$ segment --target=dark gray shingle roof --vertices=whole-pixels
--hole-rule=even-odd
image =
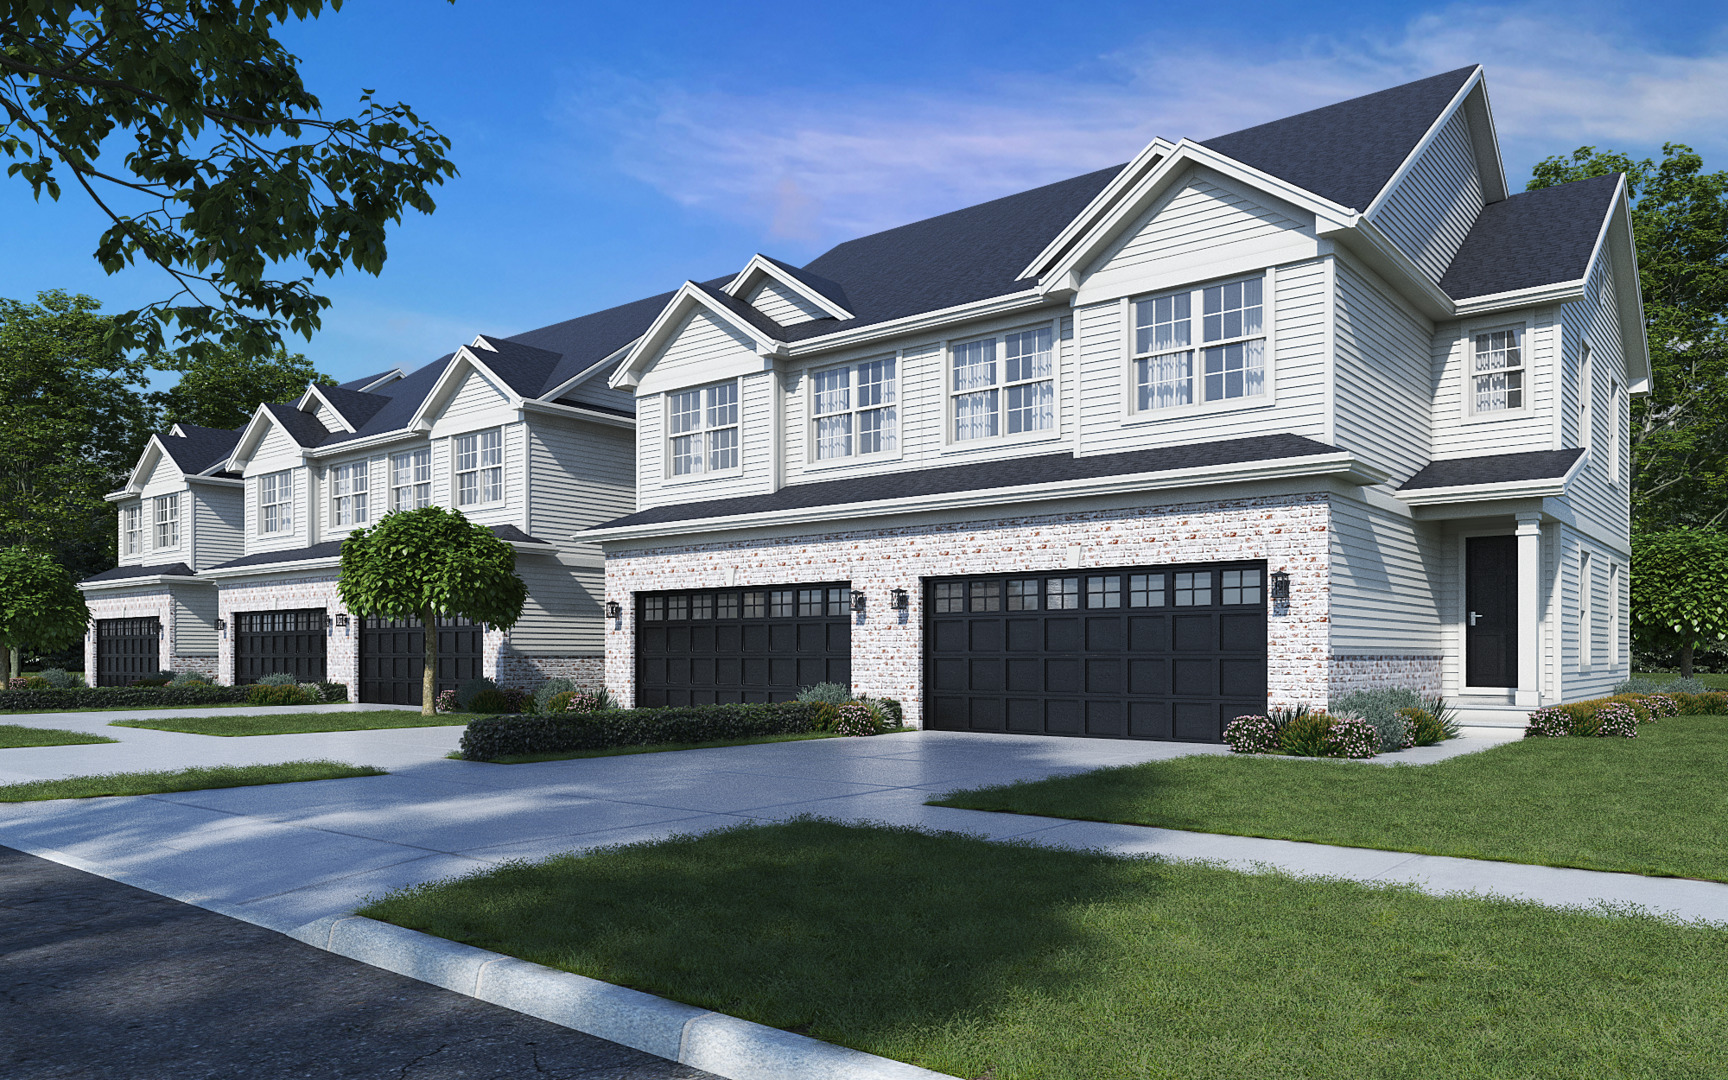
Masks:
[[[1454,300],[1582,279],[1606,216],[1612,211],[1620,174],[1613,174],[1520,193],[1484,208],[1438,284]]]
[[[340,388],[346,390],[360,391],[365,387],[399,369],[392,368],[361,378],[352,380],[339,384]]]
[[[83,579],[84,583],[112,581],[153,576],[174,576],[195,577],[194,571],[183,561],[169,564],[123,566],[113,568]]]
[[[1250,462],[1333,453],[1336,448],[1298,436],[1282,434],[1083,457],[1057,453],[1021,459],[997,460],[790,485],[772,493],[649,508],[594,527],[603,529],[872,502],[919,496],[1004,488]]]
[[[1407,491],[1434,488],[1497,484],[1529,480],[1563,478],[1584,451],[1573,447],[1569,449],[1492,455],[1433,461],[1405,482],[1398,490]]]
[[[197,475],[225,460],[231,455],[240,435],[240,430],[218,429],[183,423],[176,425],[184,435],[176,436],[171,431],[160,435],[162,444],[179,469],[187,475]]]
[[[333,408],[337,410],[350,425],[360,428],[390,402],[390,397],[381,394],[357,391],[343,387],[321,386],[319,391]]]

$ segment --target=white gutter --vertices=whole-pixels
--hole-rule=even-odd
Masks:
[[[85,591],[96,591],[134,587],[144,585],[153,586],[177,583],[201,584],[208,583],[202,577],[182,575],[148,575],[95,582],[81,582],[76,584],[79,589]]]
[[[1350,453],[1338,452],[1291,458],[1106,477],[1080,481],[1061,481],[827,506],[689,519],[683,521],[588,530],[572,537],[587,542],[666,537],[766,527],[797,526],[834,521],[1017,503],[1037,502],[1145,491],[1178,489],[1221,484],[1336,475],[1355,485],[1383,484],[1388,475],[1361,463]]]
[[[1027,289],[1020,292],[914,315],[787,344],[786,355],[793,357],[810,355],[837,348],[866,343],[879,339],[937,327],[951,323],[1009,313],[1048,305],[1050,301],[1036,289]]]

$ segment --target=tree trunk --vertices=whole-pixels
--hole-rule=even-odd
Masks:
[[[1681,677],[1686,678],[1691,678],[1693,674],[1694,646],[1689,643],[1681,648],[1680,655]]]
[[[20,649],[14,647],[8,650],[9,656],[8,661],[9,679],[14,679],[20,677],[21,663],[21,656]]]
[[[421,618],[424,632],[424,662],[422,692],[423,699],[422,716],[431,716],[435,714],[437,675],[437,616],[429,609],[422,612]]]

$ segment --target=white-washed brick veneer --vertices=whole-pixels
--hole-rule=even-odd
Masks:
[[[85,600],[92,616],[85,641],[85,671],[88,685],[96,685],[98,669],[96,624],[100,620],[131,618],[157,618],[162,629],[158,665],[159,670],[201,670],[198,664],[209,662],[207,657],[188,658],[176,655],[176,627],[173,611],[173,598],[166,589],[158,587],[157,591],[132,594],[86,595]]]
[[[1440,696],[1443,691],[1443,655],[1404,655],[1334,654],[1332,661],[1328,688],[1331,699],[1356,690],[1394,688],[1413,689],[1426,696]]]
[[[857,692],[900,699],[909,723],[921,720],[923,578],[964,574],[1258,560],[1291,575],[1291,599],[1268,616],[1268,693],[1271,704],[1323,703],[1330,658],[1329,604],[1330,510],[1327,495],[1318,493],[1117,510],[1017,516],[981,522],[849,530],[783,538],[649,547],[607,546],[606,597],[623,605],[623,618],[607,621],[606,685],[625,704],[634,704],[634,593],[641,591],[842,581],[867,594],[866,612],[853,617],[851,678]],[[890,610],[890,590],[908,590],[910,610]]]

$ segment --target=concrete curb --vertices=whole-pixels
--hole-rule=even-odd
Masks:
[[[736,1080],[953,1080],[944,1074],[714,1012],[363,917],[328,916],[287,932],[288,936],[333,953],[563,1026]]]

